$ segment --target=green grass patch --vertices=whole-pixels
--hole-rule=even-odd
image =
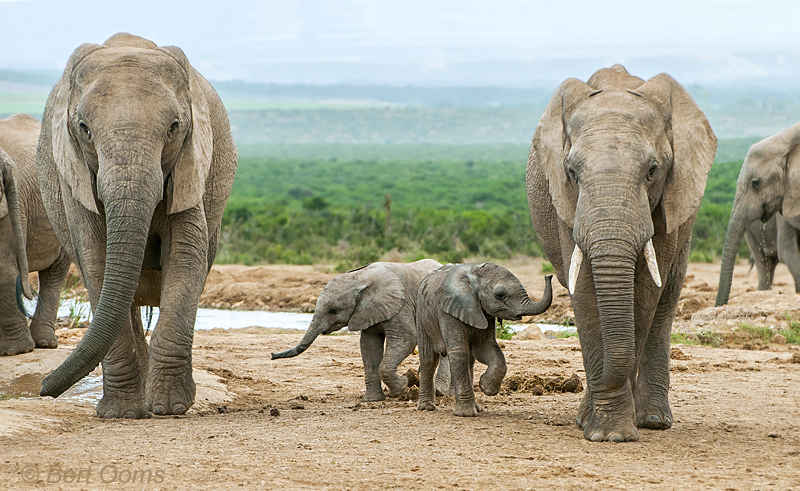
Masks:
[[[671,344],[697,345],[700,343],[696,335],[692,335],[685,332],[680,331],[678,332],[671,332]]]
[[[556,338],[564,338],[562,339],[571,338],[573,337],[578,338],[579,337],[577,331],[572,332],[570,331],[557,331],[553,333]]]
[[[554,268],[552,264],[548,261],[543,261],[542,263],[541,272],[546,274],[550,273],[554,273]]]
[[[510,340],[516,333],[509,325],[504,323],[501,319],[497,319],[496,330],[496,338],[504,340]]]

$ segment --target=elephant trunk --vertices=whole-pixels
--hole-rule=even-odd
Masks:
[[[315,316],[304,336],[296,346],[283,352],[271,353],[271,359],[288,358],[294,357],[302,353],[307,350],[317,337],[325,331],[323,323],[319,322]]]
[[[141,272],[149,228],[155,207],[160,200],[163,183],[159,167],[129,161],[123,162],[112,162],[109,167],[116,175],[110,175],[112,171],[101,172],[98,176],[98,194],[105,207],[107,236],[105,270],[102,287],[91,324],[76,348],[60,366],[42,381],[41,395],[57,397],[96,368],[108,352],[128,321]]]
[[[603,384],[609,390],[614,390],[625,384],[633,370],[635,357],[634,291],[635,253],[620,254],[625,249],[616,243],[608,250],[599,253],[597,245],[593,248],[591,263],[599,315],[603,349]]]
[[[525,303],[524,308],[520,315],[529,316],[535,316],[544,313],[551,306],[552,300],[552,275],[547,275],[545,279],[546,283],[542,298],[537,302],[530,301],[530,299]]]
[[[746,229],[753,220],[748,220],[744,213],[737,207],[735,202],[724,243],[722,257],[719,283],[715,306],[720,306],[726,304],[729,298],[732,281],[734,266],[740,244]]]

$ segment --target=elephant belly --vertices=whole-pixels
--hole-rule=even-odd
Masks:
[[[134,306],[147,306],[160,307],[161,287],[161,271],[146,270],[141,272],[139,284],[134,297]]]

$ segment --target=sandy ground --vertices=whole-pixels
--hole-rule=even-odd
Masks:
[[[451,398],[440,398],[438,412],[417,412],[412,388],[400,400],[360,403],[364,387],[357,335],[343,334],[321,337],[302,357],[271,361],[268,353],[295,345],[301,333],[255,328],[196,332],[194,346],[195,379],[198,384],[197,402],[187,415],[136,421],[97,419],[92,404],[80,401],[79,387],[68,401],[28,397],[0,400],[0,489],[232,489],[481,489],[800,489],[800,352],[795,345],[765,344],[736,338],[741,324],[785,326],[787,313],[800,320],[800,312],[791,277],[781,264],[773,292],[748,292],[756,283],[754,271],[748,277],[746,264],[737,268],[731,306],[713,308],[719,265],[692,264],[674,328],[681,331],[730,333],[726,347],[685,345],[673,346],[670,396],[676,424],[668,431],[641,430],[640,442],[621,444],[587,442],[573,420],[583,392],[542,392],[536,384],[577,376],[586,383],[577,339],[503,340],[509,367],[505,388],[498,397],[478,396],[486,410],[476,418],[455,418]],[[331,275],[318,267],[265,267],[215,266],[202,299],[204,306],[307,310]],[[54,368],[78,342],[83,329],[59,330],[61,347],[0,359],[0,394],[36,393],[41,376]],[[520,277],[532,296],[538,299],[545,284],[538,261],[513,261],[503,264]],[[565,290],[558,284],[552,310],[536,321],[568,320],[572,314]],[[401,371],[417,368],[416,355],[402,364]]]

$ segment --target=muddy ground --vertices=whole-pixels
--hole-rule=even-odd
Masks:
[[[621,444],[589,443],[573,421],[582,392],[558,392],[561,386],[575,391],[574,374],[585,384],[578,339],[503,340],[509,367],[505,388],[498,397],[477,396],[487,409],[476,418],[455,418],[452,398],[440,398],[438,412],[419,412],[411,399],[362,404],[363,378],[357,335],[343,334],[321,337],[302,357],[271,361],[268,353],[295,345],[302,333],[256,328],[196,332],[194,346],[195,379],[198,384],[197,402],[187,415],[137,421],[97,419],[91,403],[23,397],[0,400],[0,488],[91,489],[413,489],[800,489],[800,352],[796,346],[749,338],[740,325],[788,327],[787,315],[800,320],[800,309],[789,272],[780,265],[774,292],[754,292],[755,273],[747,274],[747,265],[737,267],[731,306],[713,308],[719,265],[691,264],[674,330],[701,337],[716,333],[722,347],[679,345],[673,347],[670,396],[676,424],[668,431],[641,430],[640,442]],[[310,310],[319,291],[332,275],[322,267],[266,267],[218,266],[213,270],[201,303],[210,307]],[[52,370],[78,342],[83,329],[59,330],[61,347],[0,359],[0,393],[35,393],[42,374]],[[544,283],[538,261],[513,261],[503,264],[520,277],[533,297],[540,298]],[[566,291],[557,284],[553,309],[535,321],[568,322],[572,314]],[[416,368],[415,355],[402,364],[401,372]],[[414,399],[413,388],[403,398]]]

